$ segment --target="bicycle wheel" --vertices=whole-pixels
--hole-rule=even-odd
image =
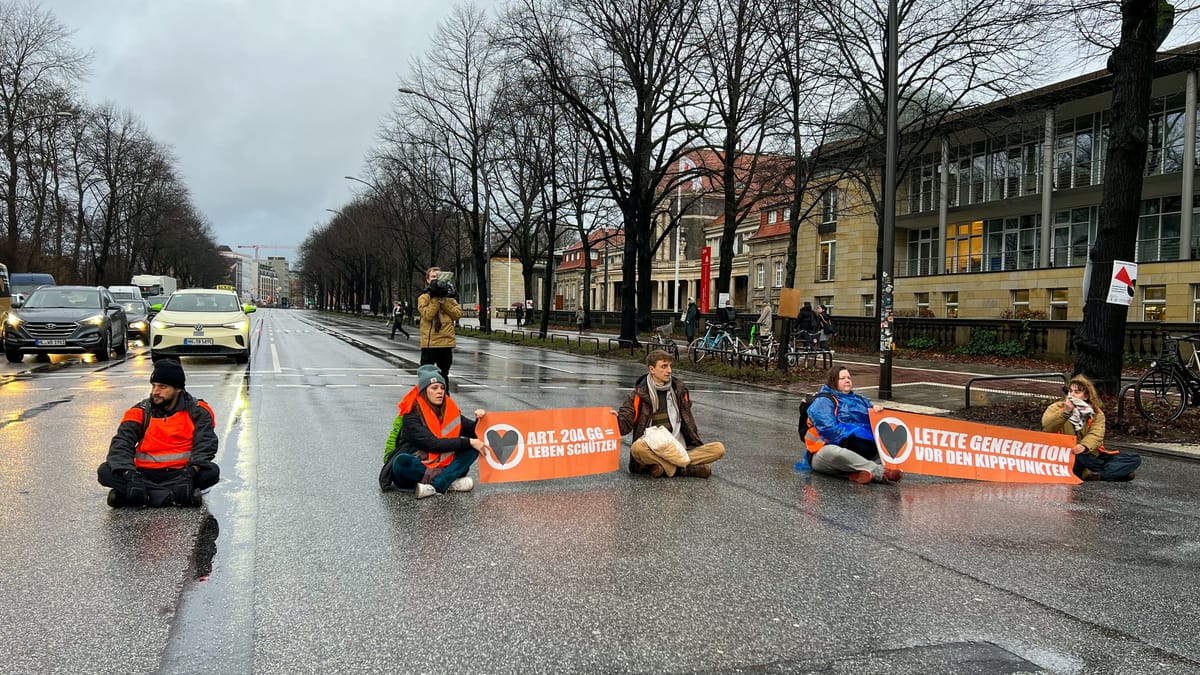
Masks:
[[[666,339],[662,348],[670,354],[671,354],[673,359],[678,359],[679,355],[679,348],[677,344],[672,340]]]
[[[1156,422],[1167,422],[1179,418],[1185,410],[1188,401],[1185,385],[1172,370],[1161,368],[1153,368],[1141,376],[1135,386],[1135,403],[1140,414],[1147,419]]]
[[[703,338],[695,338],[689,346],[691,356],[693,363],[697,363],[704,359],[707,354],[706,340]]]

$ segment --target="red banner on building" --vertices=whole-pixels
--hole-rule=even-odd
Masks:
[[[619,467],[621,437],[616,416],[611,408],[569,408],[518,412],[488,412],[480,421],[476,434],[489,446],[478,464],[481,483],[491,483],[539,480],[587,475],[616,471]]]
[[[700,313],[708,313],[710,309],[709,301],[710,295],[711,271],[711,246],[704,246],[701,251],[701,269],[700,288],[698,302]]]

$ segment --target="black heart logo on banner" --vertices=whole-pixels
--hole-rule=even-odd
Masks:
[[[510,459],[513,455],[519,443],[519,432],[512,430],[499,430],[489,429],[486,434],[487,443],[496,459],[502,464],[507,464]]]
[[[901,425],[894,426],[882,420],[876,427],[876,437],[885,453],[893,460],[897,458],[903,451],[908,442],[909,436],[907,428]]]

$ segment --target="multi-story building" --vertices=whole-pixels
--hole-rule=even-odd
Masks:
[[[1096,233],[1109,125],[1112,76],[1100,70],[953,116],[929,145],[901,150],[919,157],[905,177],[897,204],[894,306],[898,315],[975,318],[1029,317],[1076,321],[1082,317],[1084,266]],[[1159,57],[1156,65],[1147,159],[1137,242],[1126,258],[1139,264],[1137,290],[1129,316],[1132,321],[1200,321],[1200,226],[1195,181],[1197,162],[1197,72],[1189,69],[1200,49],[1196,44]],[[875,316],[876,209],[853,180],[843,179],[814,204],[798,233],[795,284],[806,299],[832,306],[838,314]],[[776,301],[785,279],[789,213],[778,199],[764,198],[735,230],[731,303],[748,311],[764,300]],[[724,222],[718,194],[706,183],[685,185],[664,211],[682,209],[678,294],[683,298],[699,289],[701,248],[709,245],[713,257],[710,307],[716,307],[715,281]],[[651,278],[653,310],[671,309],[675,283],[674,244],[659,248]],[[600,287],[594,307],[605,310],[604,298],[618,297],[619,273]],[[569,289],[582,271],[565,264],[559,268],[558,288]],[[620,270],[619,247],[592,265]],[[670,220],[666,211],[658,220],[660,231]]]

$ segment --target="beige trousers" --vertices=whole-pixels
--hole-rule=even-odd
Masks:
[[[640,464],[645,466],[655,464],[662,466],[667,477],[673,476],[679,468],[656,455],[643,440],[639,439],[631,444],[631,456]],[[691,464],[710,464],[722,458],[726,452],[722,442],[711,442],[695,447],[687,452]]]

